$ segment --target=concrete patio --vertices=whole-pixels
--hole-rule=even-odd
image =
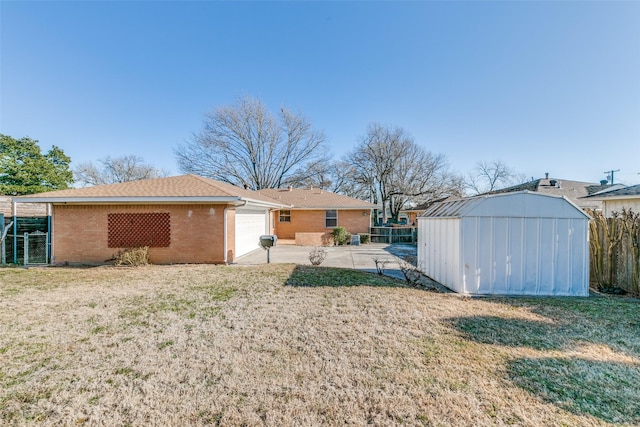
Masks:
[[[389,276],[404,280],[404,276],[400,270],[398,262],[404,256],[416,256],[416,247],[412,245],[370,243],[372,244],[322,247],[328,252],[325,260],[321,265],[327,267],[347,268],[376,273],[376,259],[385,263],[384,273]],[[270,263],[292,263],[306,265],[310,265],[309,254],[315,247],[280,244],[270,250]],[[259,249],[237,259],[235,265],[259,265],[267,262],[267,251]]]

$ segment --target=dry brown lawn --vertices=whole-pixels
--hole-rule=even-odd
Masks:
[[[512,425],[543,426],[640,425],[640,303],[624,298],[550,298],[475,299],[408,288],[393,280],[355,271],[285,265],[257,267],[179,266],[18,269],[0,269],[0,420],[7,425],[231,425],[303,426],[326,425]]]

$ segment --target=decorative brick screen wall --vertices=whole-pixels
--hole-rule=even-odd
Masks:
[[[159,213],[118,213],[108,214],[108,247],[114,248],[155,247],[168,247],[170,243],[171,229],[169,212],[163,212]]]

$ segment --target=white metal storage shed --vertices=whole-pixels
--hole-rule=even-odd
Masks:
[[[468,294],[540,295],[588,296],[589,284],[589,270],[588,215],[567,198],[523,191],[468,198],[436,203],[418,218],[418,268],[430,277],[457,292]]]

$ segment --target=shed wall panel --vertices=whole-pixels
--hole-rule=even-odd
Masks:
[[[420,269],[427,275],[442,284],[451,288],[459,292],[464,292],[461,287],[462,283],[460,279],[460,260],[459,221],[455,219],[441,219],[435,220],[418,218],[419,223],[418,232],[419,236],[418,253],[418,264]]]
[[[553,219],[542,218],[538,220],[540,223],[538,239],[539,250],[538,253],[539,259],[538,263],[539,267],[539,272],[538,281],[536,285],[535,293],[548,294],[552,291],[552,287],[555,279],[556,261],[556,237],[554,223]],[[527,293],[529,290],[525,290]]]
[[[524,223],[524,238],[522,244],[525,250],[524,255],[526,261],[524,267],[524,282],[521,288],[522,292],[524,293],[526,289],[536,289],[538,286],[540,273],[539,240],[539,222],[536,218],[528,221],[523,219]]]
[[[494,273],[493,250],[494,245],[493,238],[493,222],[490,216],[485,218],[478,218],[478,230],[477,234],[478,238],[476,245],[478,249],[477,254],[477,259],[475,268],[477,272],[478,276],[475,293],[490,293],[490,288],[493,284],[493,277]],[[463,237],[466,243],[466,236]]]
[[[571,259],[573,255],[573,247],[570,242],[572,228],[570,219],[556,219],[556,230],[555,271],[554,292],[565,294],[570,293],[571,287]]]
[[[510,272],[511,265],[510,261],[511,257],[510,253],[510,249],[508,245],[509,241],[510,227],[510,218],[495,218],[493,225],[494,233],[493,237],[494,241],[493,250],[493,270],[494,274],[490,289],[490,293],[502,294],[506,294],[510,293]]]
[[[522,218],[483,218],[464,218],[461,222],[461,233],[462,285],[446,284],[456,291],[474,294],[538,295],[578,295],[583,296],[588,294],[588,262],[587,221],[582,219]]]
[[[509,256],[508,263],[508,289],[514,293],[522,293],[524,286],[524,268],[526,264],[524,238],[524,225],[525,223],[523,218],[511,218],[509,223],[508,244],[508,252]]]

